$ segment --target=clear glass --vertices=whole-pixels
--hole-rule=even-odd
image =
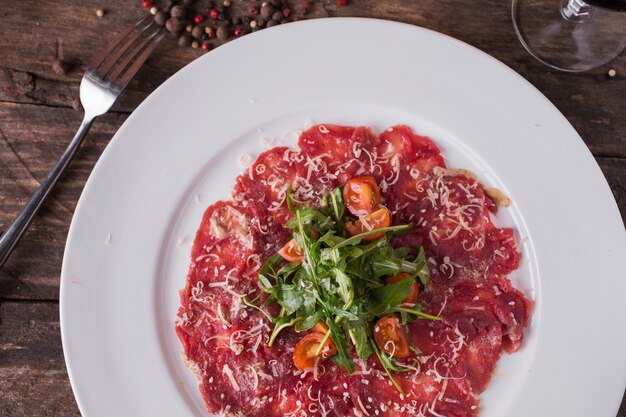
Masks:
[[[613,10],[603,7],[591,6],[581,0],[512,0],[512,17],[515,30],[521,42],[531,55],[544,64],[559,70],[571,72],[584,71],[604,65],[620,54],[626,46],[626,13],[618,10],[626,10],[626,0],[604,0]],[[596,3],[600,0],[588,0]]]

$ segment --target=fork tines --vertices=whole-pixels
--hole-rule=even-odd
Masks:
[[[97,55],[93,58],[89,64],[88,70],[93,71],[99,78],[124,86],[127,84],[144,62],[153,51],[166,33],[162,26],[157,25],[153,20],[152,16],[148,15],[132,27],[121,34],[114,39]]]

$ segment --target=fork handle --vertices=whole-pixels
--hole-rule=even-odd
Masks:
[[[86,114],[79,128],[74,137],[55,165],[43,181],[40,186],[14,220],[5,232],[0,238],[0,269],[2,267],[25,232],[31,223],[35,215],[70,163],[91,126],[95,117]]]

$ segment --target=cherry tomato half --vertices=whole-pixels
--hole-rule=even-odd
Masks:
[[[376,343],[380,349],[396,358],[404,358],[409,356],[410,352],[409,348],[408,337],[400,322],[399,318],[395,315],[391,314],[383,317],[379,319],[374,328],[374,338]]]
[[[348,210],[355,216],[360,217],[374,212],[379,207],[381,198],[379,187],[375,180],[372,176],[367,175],[351,178],[345,183],[343,191],[344,202]]]
[[[324,335],[320,333],[309,333],[298,342],[294,350],[293,357],[293,362],[297,369],[302,371],[306,369],[311,368],[315,365],[316,358],[322,360],[331,357],[337,353],[337,349],[333,341],[329,338],[326,342],[319,356],[315,355],[324,338]]]
[[[413,305],[417,302],[419,294],[419,287],[418,283],[414,280],[411,284],[411,290],[412,290],[411,294],[401,301],[401,304],[409,304]],[[405,279],[409,277],[410,275],[406,273],[398,273],[398,274],[391,276],[386,279],[386,284],[391,284]]]
[[[325,321],[321,320],[319,320],[310,330],[314,333],[319,333],[323,335],[325,335],[329,330],[329,328]]]
[[[370,214],[360,217],[360,219],[354,222],[345,223],[345,226],[349,233],[353,236],[370,231],[379,229],[390,226],[391,222],[389,211],[384,207]],[[379,233],[362,239],[365,241],[372,241],[382,237],[385,233]]]
[[[303,262],[304,254],[301,248],[295,239],[291,239],[278,251],[279,255],[284,259],[289,262]],[[315,230],[311,230],[311,238],[317,238],[318,234]]]

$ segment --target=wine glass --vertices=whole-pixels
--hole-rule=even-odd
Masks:
[[[614,59],[626,46],[626,0],[512,0],[512,17],[516,34],[528,52],[541,62],[555,69],[571,72],[585,71],[602,65]]]

